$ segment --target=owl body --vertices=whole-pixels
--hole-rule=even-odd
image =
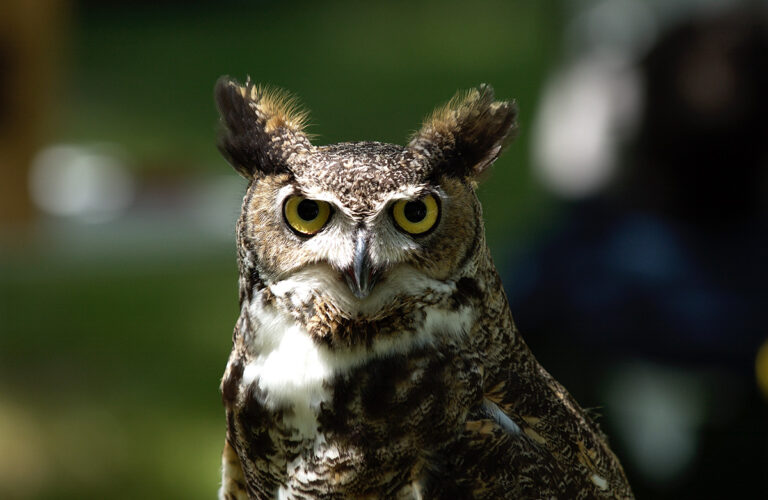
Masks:
[[[631,498],[623,470],[597,428],[559,384],[536,361],[514,327],[504,293],[485,242],[480,205],[475,194],[475,178],[496,159],[515,129],[515,108],[510,103],[494,101],[491,89],[484,86],[459,96],[433,114],[406,147],[372,142],[313,146],[302,130],[303,115],[281,94],[223,79],[217,85],[216,96],[224,127],[220,148],[226,157],[249,182],[237,228],[241,312],[235,328],[232,351],[221,385],[228,420],[220,498]]]

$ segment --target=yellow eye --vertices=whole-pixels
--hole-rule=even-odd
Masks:
[[[331,212],[330,206],[327,202],[315,200],[311,200],[301,196],[290,196],[284,204],[284,216],[290,227],[297,232],[306,235],[314,235],[322,229],[330,218]]]
[[[401,200],[395,203],[392,210],[394,220],[401,229],[410,234],[415,235],[421,235],[427,232],[435,226],[439,217],[439,206],[437,201],[433,195],[426,195],[420,199],[411,201],[405,200]]]

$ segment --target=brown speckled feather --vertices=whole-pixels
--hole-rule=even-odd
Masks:
[[[428,118],[406,147],[372,142],[313,146],[301,128],[306,117],[277,93],[223,79],[217,84],[216,97],[222,119],[221,150],[249,183],[237,228],[241,310],[221,388],[228,421],[220,498],[632,498],[632,494],[621,466],[600,431],[560,384],[539,365],[514,326],[503,289],[485,242],[481,210],[475,191],[476,177],[494,161],[515,132],[516,107],[511,103],[495,100],[488,85],[460,94]],[[303,234],[290,226],[286,202],[294,197],[330,207],[324,226],[314,234]],[[393,211],[408,204],[410,221],[435,210],[429,230],[409,232]]]

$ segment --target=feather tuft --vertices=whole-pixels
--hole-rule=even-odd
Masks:
[[[503,150],[515,137],[517,129],[517,107],[514,101],[495,101],[492,86],[482,84],[476,88],[457,92],[448,102],[431,113],[424,122],[422,127],[411,139],[409,147],[436,160],[435,168],[444,170],[448,175],[471,176],[479,174],[495,161]]]

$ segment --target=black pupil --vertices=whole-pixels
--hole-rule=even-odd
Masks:
[[[319,211],[319,206],[317,202],[312,200],[304,199],[298,204],[297,208],[297,212],[300,218],[306,221],[311,221],[317,218]]]
[[[416,201],[411,201],[406,203],[404,209],[404,215],[410,222],[415,223],[421,222],[426,216],[427,212],[427,207],[422,201],[418,200]]]

